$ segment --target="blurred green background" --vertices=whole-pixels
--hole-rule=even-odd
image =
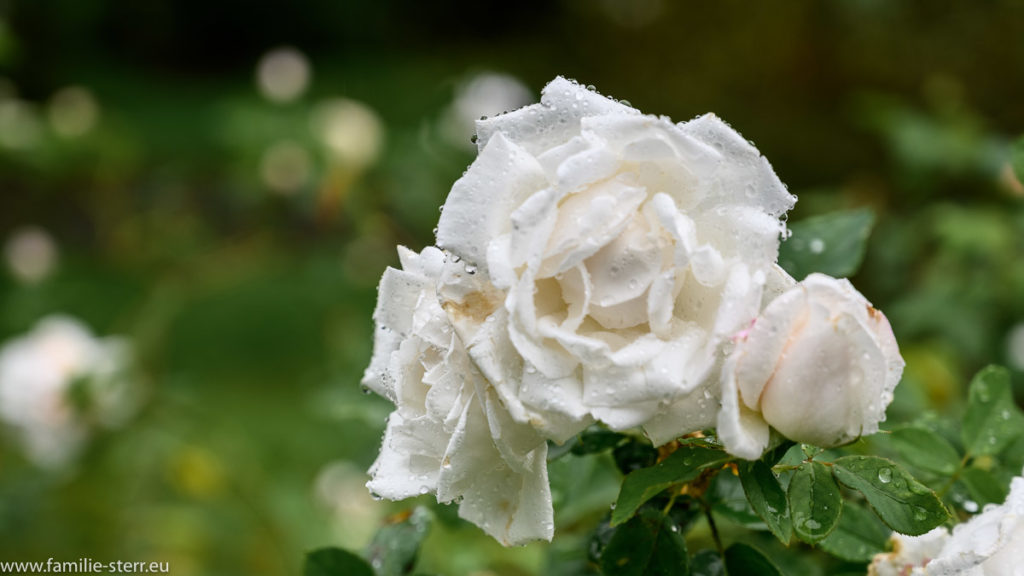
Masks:
[[[358,381],[369,359],[376,283],[399,242],[417,250],[431,243],[439,204],[473,157],[471,118],[532,102],[554,75],[569,76],[649,112],[683,120],[713,110],[755,143],[800,200],[790,220],[848,207],[872,207],[878,218],[864,265],[853,283],[889,316],[908,364],[889,421],[911,418],[928,409],[952,416],[963,410],[964,384],[976,369],[993,361],[1012,367],[1018,392],[1024,383],[1024,187],[1008,167],[1009,145],[1024,129],[1024,3],[1017,1],[956,2],[859,0],[770,3],[598,0],[524,0],[514,3],[308,0],[288,3],[232,0],[0,0],[0,235],[6,262],[0,277],[0,338],[15,337],[49,312],[79,316],[100,335],[121,334],[134,339],[145,406],[127,426],[96,436],[72,468],[40,471],[23,458],[12,435],[0,436],[0,560],[75,559],[168,561],[176,575],[297,575],[303,551],[326,544],[361,548],[384,517],[411,505],[372,502],[363,487],[390,405],[360,392]],[[551,465],[560,543],[505,551],[442,508],[422,565],[444,574],[547,574],[581,540],[616,494],[619,475],[601,459],[569,457]]]

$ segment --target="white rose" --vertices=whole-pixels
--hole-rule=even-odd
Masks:
[[[82,446],[90,432],[88,421],[92,419],[107,425],[116,425],[125,419],[135,405],[120,373],[127,362],[127,342],[116,338],[97,339],[80,321],[64,316],[50,316],[39,321],[33,330],[24,336],[8,341],[0,350],[0,419],[15,430],[23,441],[27,457],[38,465],[46,467],[60,466],[70,461]],[[84,387],[80,392],[86,394],[90,413],[83,413],[83,407],[75,405],[71,388],[76,385]]]
[[[803,282],[794,285],[770,302],[749,329],[738,334],[736,345],[722,370],[722,408],[718,420],[718,433],[727,451],[750,460],[759,457],[767,444],[770,426],[792,440],[827,447],[848,443],[861,435],[876,432],[905,366],[888,321],[846,279],[839,280],[820,274],[811,274]]]
[[[546,467],[547,443],[531,426],[515,422],[467,353],[465,343],[453,328],[437,296],[438,279],[446,272],[445,256],[435,248],[427,248],[419,255],[400,247],[402,270],[388,269],[381,280],[374,318],[377,326],[372,360],[362,384],[391,400],[397,407],[389,418],[380,455],[371,468],[370,491],[380,496],[395,500],[435,492],[439,502],[459,501],[459,514],[508,546],[536,539],[551,539],[553,532],[553,514]],[[459,285],[458,279],[449,279],[450,288]],[[461,280],[471,285],[473,278],[470,274]]]
[[[913,576],[1010,576],[1022,573],[1021,559],[1024,548],[1024,478],[1016,477],[1012,481],[1008,497],[1002,505],[989,505],[982,513],[955,527],[952,534],[940,527],[923,536],[916,538],[893,534],[894,553],[876,555],[869,569],[870,576],[906,575]]]
[[[557,442],[570,438],[596,418],[618,430],[642,425],[656,445],[715,423],[718,359],[729,336],[755,318],[785,225],[779,220],[795,202],[757,149],[712,114],[678,125],[663,117],[650,116],[559,77],[544,88],[541,103],[477,123],[479,156],[449,194],[438,226],[437,243],[479,278],[477,293],[441,280],[444,304],[471,357],[516,421],[529,423]]]

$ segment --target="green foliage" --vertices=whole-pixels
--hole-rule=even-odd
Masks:
[[[792,531],[792,523],[786,494],[770,467],[761,460],[741,464],[739,468],[740,478],[745,495],[752,508],[765,523],[771,532],[784,544],[788,544]]]
[[[944,522],[950,515],[934,492],[916,480],[905,470],[893,461],[873,456],[848,456],[833,461],[833,470],[837,479],[844,485],[861,493],[875,512],[889,527],[903,534],[914,535],[924,534]]]
[[[788,498],[791,510],[793,530],[800,539],[811,544],[816,544],[826,537],[837,525],[842,509],[842,501],[839,489],[828,468],[820,462],[813,461],[801,464],[797,469],[788,487]]]
[[[961,473],[960,478],[974,502],[980,507],[990,503],[1002,503],[1008,495],[1008,487],[1005,482],[1000,481],[989,471],[973,466],[964,469]]]
[[[730,575],[782,576],[781,571],[762,553],[755,548],[742,543],[734,543],[725,552],[725,562],[727,570]]]
[[[330,547],[309,552],[306,556],[303,568],[303,576],[374,576],[374,572],[370,565],[362,558],[355,554],[340,548]]]
[[[889,435],[889,439],[902,457],[908,464],[927,471],[946,476],[952,475],[959,467],[961,458],[956,449],[946,440],[932,431],[918,427],[909,426],[896,429]]]
[[[883,551],[890,535],[890,529],[881,522],[877,516],[856,503],[846,502],[838,525],[835,530],[818,544],[821,548],[831,554],[842,559],[855,562],[869,562],[874,555]]]
[[[377,576],[402,576],[411,574],[415,566],[421,544],[428,532],[434,517],[428,508],[418,506],[408,517],[399,522],[387,525],[380,529],[367,549],[366,555],[374,568]]]
[[[687,573],[689,562],[686,544],[678,526],[669,517],[654,509],[647,508],[617,528],[601,555],[601,570],[607,576],[673,576]]]
[[[976,457],[997,454],[1024,431],[1024,414],[1014,403],[1011,389],[1009,372],[1003,367],[990,366],[980,371],[971,382],[966,413],[963,420],[962,439],[968,455]]]
[[[619,525],[631,518],[641,505],[671,486],[687,483],[695,479],[706,469],[719,465],[731,459],[723,450],[699,444],[691,444],[681,446],[664,460],[651,467],[637,470],[627,475],[623,482],[612,516],[612,526]]]
[[[716,550],[703,550],[693,555],[690,565],[690,576],[726,576],[724,558]]]
[[[836,277],[848,277],[855,273],[864,257],[868,238],[875,219],[873,212],[867,208],[819,215],[788,225],[793,235],[781,245],[778,262],[790,275],[799,280],[814,272],[824,273]]]
[[[1024,136],[1017,139],[1011,148],[1011,164],[1018,180],[1024,182]]]
[[[577,436],[575,442],[571,443],[571,453],[578,455],[582,455],[596,453],[615,448],[627,441],[628,436],[598,426],[594,426],[584,431]]]

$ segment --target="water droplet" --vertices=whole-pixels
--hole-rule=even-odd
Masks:
[[[424,495],[430,492],[430,488],[426,485],[422,485],[419,490],[420,495]]]
[[[819,254],[823,252],[825,248],[825,242],[819,238],[815,238],[810,241],[809,246],[810,251],[815,254]]]
[[[977,503],[971,500],[963,501],[963,509],[970,513],[976,513],[979,507]]]
[[[812,531],[817,530],[821,528],[821,524],[813,519],[808,519],[802,524],[805,528]]]
[[[881,468],[878,473],[878,478],[880,482],[885,483],[889,483],[892,479],[892,470],[888,468]]]
[[[372,391],[369,387],[365,386],[361,386],[361,391],[364,395],[368,395],[372,393]]]
[[[927,510],[921,507],[914,507],[914,516],[915,520],[919,521],[923,521],[927,518],[928,514]]]

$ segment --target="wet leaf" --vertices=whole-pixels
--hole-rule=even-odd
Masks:
[[[838,525],[834,531],[819,543],[820,547],[829,553],[842,559],[854,562],[869,562],[874,555],[883,551],[891,533],[890,529],[880,521],[878,517],[863,507],[854,503],[846,502]]]
[[[601,565],[602,573],[607,576],[674,576],[687,573],[689,560],[685,541],[677,525],[659,511],[648,508],[643,510],[636,516],[617,528],[601,555]]]
[[[842,511],[842,502],[839,489],[828,468],[820,462],[805,462],[798,467],[789,485],[788,497],[792,518],[792,528],[800,539],[811,544],[816,544],[826,537],[836,526]]]
[[[673,485],[686,483],[696,479],[703,470],[711,467],[718,466],[732,458],[722,450],[701,445],[683,445],[664,460],[651,467],[637,470],[627,475],[624,480],[612,516],[611,524],[615,526],[627,521],[641,505]]]
[[[770,531],[784,544],[788,544],[791,536],[792,530],[788,500],[778,480],[768,465],[760,461],[755,461],[743,464],[739,467],[740,479],[746,498],[755,512],[765,523]]]
[[[847,277],[855,273],[863,258],[867,241],[874,222],[874,214],[868,209],[833,212],[808,218],[790,225],[792,236],[780,245],[778,263],[798,281],[815,271],[837,277]]]
[[[846,486],[863,494],[871,508],[887,526],[898,532],[909,535],[922,535],[944,522],[950,515],[934,492],[916,480],[904,469],[891,460],[873,456],[847,456],[833,462],[833,471],[837,480]]]
[[[990,366],[981,370],[972,380],[969,391],[967,410],[963,418],[962,439],[968,454],[973,457],[997,454],[1024,432],[1024,415],[1013,401],[1009,371],[1002,367]]]
[[[412,573],[418,556],[420,546],[428,531],[433,519],[432,513],[426,507],[418,507],[403,521],[385,526],[378,531],[367,550],[367,557],[375,569],[377,576],[402,576]]]

